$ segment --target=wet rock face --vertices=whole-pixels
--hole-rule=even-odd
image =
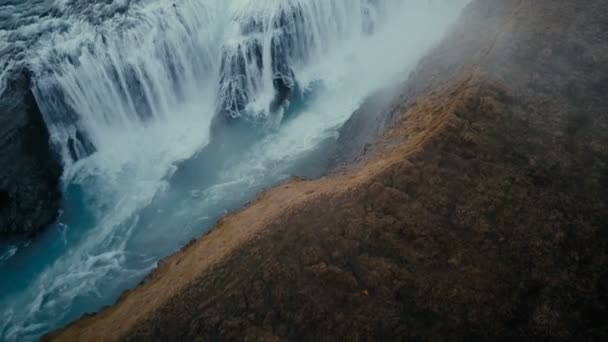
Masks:
[[[390,124],[393,117],[400,107],[404,105],[401,98],[398,93],[399,89],[387,89],[385,88],[369,96],[366,100],[351,116],[340,129],[338,138],[335,143],[327,148],[333,149],[326,169],[333,170],[360,160],[364,158],[375,141],[382,136],[384,131]]]
[[[10,201],[11,199],[9,194],[8,191],[4,190],[0,190],[0,210],[6,208],[10,205]]]
[[[59,162],[49,147],[49,135],[33,95],[29,88],[29,78],[26,72],[16,76],[0,99],[0,239],[15,236],[31,235],[43,229],[55,219],[58,211],[60,198],[59,181],[62,170]]]
[[[287,102],[296,86],[292,69],[289,63],[293,60],[305,59],[307,51],[295,43],[298,39],[303,37],[304,18],[300,7],[287,11],[281,12],[278,18],[270,23],[255,17],[241,25],[241,34],[248,38],[236,47],[226,47],[221,58],[220,101],[218,111],[221,115],[234,119],[241,117],[249,102],[261,86],[259,77],[263,72],[265,60],[263,55],[264,41],[256,36],[269,34],[269,30],[274,31],[270,44],[270,64],[273,86],[276,93],[274,98],[269,105],[269,112],[273,113],[287,106]]]

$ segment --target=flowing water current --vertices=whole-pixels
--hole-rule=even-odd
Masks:
[[[96,311],[114,302],[124,290],[133,287],[155,268],[160,260],[206,231],[227,211],[237,210],[257,192],[289,177],[317,175],[322,167],[302,169],[302,161],[309,161],[327,142],[337,138],[339,128],[372,92],[406,80],[408,71],[440,37],[467,1],[429,0],[0,0],[0,95],[5,91],[10,75],[25,68],[32,74],[32,89],[64,167],[62,212],[57,222],[36,239],[0,242],[0,340],[32,340],[86,313]]]

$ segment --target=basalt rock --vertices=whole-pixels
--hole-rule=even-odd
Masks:
[[[43,229],[55,220],[58,212],[60,199],[59,182],[62,169],[57,157],[52,151],[49,144],[49,135],[34,96],[30,89],[28,72],[22,72],[11,80],[7,89],[0,98],[0,239],[17,236],[32,235]]]

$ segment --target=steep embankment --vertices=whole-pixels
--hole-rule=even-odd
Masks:
[[[29,88],[29,77],[24,73],[14,77],[9,83],[7,90],[0,97],[0,239],[13,236],[34,234],[52,222],[58,213],[60,197],[59,181],[61,174],[61,166],[53,154],[49,145],[49,135],[33,95]]]
[[[524,338],[598,340],[607,338],[608,246],[608,132],[608,13],[602,1],[477,0],[467,7],[459,25],[426,57],[398,97],[384,112],[393,119],[390,127],[355,165],[317,181],[294,180],[264,193],[241,212],[224,218],[212,232],[166,260],[146,282],[121,298],[117,304],[46,337],[51,339],[206,340],[378,340],[442,338],[452,340]]]

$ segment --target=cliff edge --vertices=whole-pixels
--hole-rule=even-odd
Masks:
[[[48,340],[200,340],[208,341],[355,340],[572,340],[606,340],[608,336],[608,197],[608,29],[608,11],[603,0],[474,0],[464,11],[458,24],[422,62],[395,98],[377,113],[391,121],[384,132],[355,163],[315,182],[296,179],[261,194],[241,212],[224,217],[211,232],[165,260],[147,280],[110,307],[44,337]]]

